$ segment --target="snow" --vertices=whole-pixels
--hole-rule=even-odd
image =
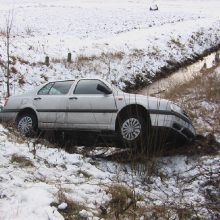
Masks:
[[[45,75],[48,80],[55,79],[68,79],[83,76],[100,76],[116,82],[122,88],[127,87],[126,80],[134,85],[136,75],[141,75],[145,81],[151,82],[158,72],[165,66],[170,66],[169,62],[181,62],[216,46],[220,43],[220,22],[218,10],[220,6],[220,1],[214,0],[209,3],[202,1],[188,1],[184,0],[174,1],[170,0],[158,1],[159,11],[153,12],[148,11],[150,2],[143,0],[133,1],[123,0],[117,1],[113,0],[109,1],[99,0],[81,1],[77,0],[51,1],[34,0],[30,1],[13,1],[0,0],[0,29],[4,32],[5,24],[5,18],[8,14],[9,9],[13,9],[13,23],[11,43],[11,56],[17,58],[12,66],[17,70],[17,74],[13,75],[11,82],[13,81],[12,94],[19,93],[45,82]],[[0,55],[0,61],[6,62],[5,41],[4,35],[0,35],[0,47],[2,51]],[[68,51],[72,53],[73,63],[67,65],[66,60]],[[0,97],[5,96],[6,92],[5,84],[1,83]],[[42,64],[47,55],[51,60],[49,68]],[[79,57],[88,57],[88,60],[80,61]],[[4,75],[3,67],[0,71],[0,76]],[[19,79],[24,79],[24,84],[19,83]]]
[[[13,9],[13,25],[10,49],[12,65],[17,71],[10,80],[13,95],[28,90],[49,80],[77,78],[83,76],[100,76],[116,82],[122,88],[126,87],[125,81],[135,82],[134,77],[139,74],[151,82],[159,71],[171,61],[176,62],[181,62],[216,46],[220,44],[220,19],[219,14],[220,2],[216,0],[209,1],[201,0],[160,0],[155,3],[159,6],[159,11],[150,13],[149,8],[152,1],[136,0],[61,0],[0,0],[0,107],[6,94],[5,75],[6,51],[4,31],[6,18],[9,10]],[[218,214],[207,206],[210,202],[207,194],[210,190],[219,197],[219,193],[213,183],[218,182],[220,166],[220,154],[209,156],[173,156],[156,158],[156,173],[147,173],[144,177],[133,171],[130,163],[120,163],[83,155],[78,146],[78,153],[67,153],[63,149],[51,148],[49,144],[36,143],[36,139],[24,139],[0,125],[0,220],[46,219],[57,220],[63,219],[62,210],[68,209],[68,202],[59,200],[60,190],[70,200],[83,206],[78,214],[86,219],[100,219],[100,206],[108,207],[112,197],[108,192],[109,187],[115,184],[122,184],[141,196],[143,200],[137,201],[137,207],[145,208],[145,213],[140,213],[139,219],[154,218],[153,207],[158,206],[168,207],[173,220],[179,218],[175,208],[188,208],[193,206],[197,215],[205,219],[214,219]],[[31,161],[33,166],[22,166],[18,163],[12,161],[12,155],[22,156]],[[107,156],[118,150],[114,148],[104,149],[98,147],[91,151],[91,155],[103,154]],[[204,100],[200,106],[210,111],[217,108]],[[73,61],[71,65],[65,62],[68,52],[72,53]],[[49,68],[43,64],[46,55],[50,57],[50,63]],[[198,117],[197,123],[204,127],[204,121]],[[24,83],[19,82],[22,78]]]
[[[211,188],[215,192],[216,188],[206,183],[214,179],[218,178],[220,166],[220,155],[210,156],[194,157],[182,156],[162,157],[157,160],[157,168],[159,175],[154,174],[146,177],[132,171],[130,164],[114,162],[101,159],[95,159],[94,154],[97,150],[91,152],[92,157],[86,157],[81,154],[77,153],[70,154],[61,149],[53,148],[38,143],[34,145],[35,140],[24,140],[0,125],[0,167],[1,171],[0,176],[0,219],[63,219],[60,211],[69,206],[65,201],[58,201],[58,193],[61,189],[69,199],[82,205],[84,208],[78,214],[86,219],[97,219],[100,205],[107,206],[111,199],[111,195],[107,193],[109,187],[115,184],[122,184],[135,191],[137,195],[141,195],[144,200],[137,200],[138,207],[144,208],[148,208],[153,205],[164,205],[170,207],[185,207],[192,205],[198,208],[197,212],[207,219],[215,214],[206,208],[207,199],[205,195],[206,189]],[[32,162],[34,166],[25,167],[11,161],[12,154],[26,157]],[[59,202],[57,207],[50,204]],[[89,175],[80,175],[85,172]],[[116,151],[113,148],[108,150]],[[34,153],[33,148],[37,151]]]
[[[62,210],[67,208],[68,204],[64,202],[62,203],[58,206],[58,209]]]
[[[93,216],[92,213],[88,212],[85,210],[81,210],[79,213],[81,217],[87,219],[88,217],[92,217]]]

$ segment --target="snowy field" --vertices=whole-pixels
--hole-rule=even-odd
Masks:
[[[219,215],[213,202],[219,199],[220,192],[218,188],[219,180],[219,173],[220,155],[210,156],[192,157],[182,156],[162,157],[158,159],[153,168],[154,172],[145,173],[145,177],[137,174],[131,171],[130,163],[118,163],[96,158],[86,157],[79,153],[69,154],[62,150],[54,148],[50,148],[38,143],[34,144],[17,137],[11,132],[0,126],[0,220],[23,220],[27,219],[34,220],[59,220],[64,219],[61,214],[66,213],[62,209],[71,205],[68,201],[72,201],[80,206],[75,214],[70,219],[115,219],[114,215],[117,209],[112,209],[112,200],[117,208],[117,202],[112,195],[110,189],[119,186],[124,187],[131,192],[135,199],[136,207],[134,211],[136,215],[135,219],[174,219],[218,219]],[[127,218],[120,214],[120,219],[132,219],[132,212],[122,212]],[[131,201],[132,197],[127,196],[127,202]],[[106,210],[106,214],[101,213],[103,209]]]
[[[153,12],[149,11],[151,1],[141,0],[134,1],[122,0],[118,1],[90,0],[77,0],[51,1],[34,0],[30,1],[20,0],[0,0],[0,63],[1,67],[0,72],[1,79],[5,72],[4,67],[6,60],[6,51],[4,31],[9,11],[13,14],[13,24],[12,28],[10,53],[13,70],[17,74],[12,74],[11,79],[13,94],[27,89],[51,79],[68,79],[83,76],[98,76],[109,79],[117,84],[122,88],[133,88],[150,83],[158,73],[165,73],[166,68],[172,68],[186,61],[194,59],[205,52],[220,44],[220,19],[219,14],[220,4],[218,0],[207,1],[165,0],[157,1],[160,10]],[[72,52],[73,62],[70,64],[66,63],[67,53]],[[49,68],[44,65],[45,56],[49,56],[51,61]],[[6,87],[2,81],[0,95],[5,96]],[[136,78],[140,79],[137,84]]]
[[[180,65],[189,60],[193,61],[207,51],[220,45],[220,0],[158,0],[159,11],[150,12],[149,8],[152,1],[142,0],[53,0],[0,0],[0,105],[6,94],[5,76],[6,56],[5,31],[6,19],[10,11],[13,15],[13,22],[10,47],[11,93],[16,94],[32,88],[48,80],[77,78],[83,76],[97,76],[109,79],[123,88],[129,87],[134,88],[150,83],[164,70]],[[80,152],[81,147],[76,147],[78,152],[70,154],[61,149],[53,148],[50,143],[33,139],[29,140],[21,138],[12,128],[5,128],[0,123],[0,220],[40,220],[87,219],[91,220],[106,219],[116,219],[118,210],[122,212],[119,219],[135,219],[141,220],[156,219],[208,219],[216,220],[220,218],[219,207],[219,200],[220,196],[219,185],[220,156],[218,151],[213,155],[173,155],[157,158],[152,167],[149,162],[144,176],[132,171],[130,162],[121,163],[93,157],[103,151],[113,152],[112,148],[103,149],[95,148],[89,152],[92,156],[87,156]],[[196,117],[192,119],[200,132],[214,132],[214,127],[209,125],[215,123],[217,132],[219,128],[215,119]],[[115,207],[116,202],[114,190],[118,190],[122,192],[127,191],[122,197],[126,195],[123,208]],[[204,105],[210,107],[205,100],[195,100],[197,106]],[[72,55],[72,63],[65,62],[69,51]],[[48,67],[44,64],[45,55],[50,57],[50,63]],[[194,110],[200,117],[204,116],[199,108]],[[208,110],[218,112],[219,106]]]

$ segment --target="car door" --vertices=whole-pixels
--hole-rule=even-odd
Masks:
[[[33,98],[33,102],[35,107],[38,114],[38,118],[39,122],[46,124],[49,126],[56,126],[60,127],[59,124],[64,124],[66,120],[67,114],[66,109],[67,111],[67,105],[68,95],[67,95],[74,81],[57,81],[59,82],[55,82],[49,83],[39,90],[37,95]]]
[[[107,90],[105,91],[110,91],[110,88],[101,81],[94,79],[83,79],[78,81],[72,95],[70,95],[67,106],[68,112],[67,123],[74,127],[85,129],[106,129],[110,125],[112,118],[113,114],[116,114],[117,108],[114,97],[113,93],[107,94],[104,92],[97,89],[98,85]]]

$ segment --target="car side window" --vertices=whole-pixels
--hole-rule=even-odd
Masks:
[[[54,83],[49,83],[47,84],[38,91],[38,95],[47,95],[49,92]]]
[[[74,81],[59,81],[61,82],[50,83],[45,86],[40,90],[39,89],[38,95],[63,95],[68,93]]]
[[[94,80],[90,79],[92,80],[82,79],[84,80],[80,80],[77,84],[75,89],[74,94],[104,94],[104,93],[98,90],[97,89],[98,84],[100,84],[108,89],[108,88],[104,83],[99,80]]]
[[[68,93],[70,88],[72,85],[74,81],[64,81],[62,82],[55,82],[51,89],[50,88],[49,94],[52,95],[63,95]]]

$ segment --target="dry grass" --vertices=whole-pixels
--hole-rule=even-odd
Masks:
[[[135,202],[134,194],[132,191],[132,190],[125,186],[120,184],[116,184],[111,186],[110,186],[107,192],[111,194],[112,198],[110,202],[109,201],[110,210],[111,210],[108,217],[112,216],[112,214],[115,218],[116,219],[123,219],[122,215],[126,215],[126,211],[127,213],[131,207],[134,208]]]
[[[21,57],[17,57],[17,58],[21,65],[22,64],[27,64],[25,65],[29,64],[29,61],[25,60],[22,58]]]
[[[6,33],[4,29],[0,28],[0,37],[6,37]]]
[[[69,65],[78,67],[77,66],[81,67],[82,66],[86,66],[90,63],[95,64],[92,62],[96,61],[100,61],[105,63],[106,62],[110,60],[122,60],[124,56],[124,53],[119,51],[120,52],[115,52],[103,53],[99,56],[93,55],[89,56],[81,54],[80,53],[72,63],[74,65]],[[55,58],[51,58],[51,63],[62,63],[66,65],[67,64],[67,60],[65,59]]]
[[[76,63],[81,64],[96,60],[97,58],[98,60],[98,57],[94,55],[93,56],[79,55],[76,60]]]
[[[108,220],[113,219],[118,220],[122,219],[135,220],[140,218],[146,220],[157,219],[161,219],[168,220],[174,217],[176,219],[190,219],[192,218],[197,219],[197,213],[193,206],[189,206],[185,207],[184,205],[155,205],[146,204],[141,198],[134,194],[132,190],[123,185],[116,184],[111,186],[108,191],[113,196],[109,204],[110,210],[110,211],[104,215],[100,216],[101,217]],[[142,201],[141,204],[137,201]]]
[[[65,64],[67,61],[65,59],[55,58],[51,58],[51,63],[58,64],[56,63],[61,63]]]
[[[171,41],[167,43],[170,45],[176,45],[178,47],[183,49],[184,47],[184,45],[180,42],[180,38],[173,38],[170,40]]]
[[[13,66],[12,66],[10,71],[12,72],[10,73],[17,74],[18,73],[17,69]]]
[[[46,75],[42,73],[40,76],[40,77],[46,81],[48,81],[48,76],[46,76]]]
[[[140,215],[142,211],[142,216],[144,216],[144,220],[159,219],[165,220],[176,219],[184,220],[191,219],[199,219],[197,220],[201,219],[196,217],[198,217],[196,212],[194,209],[194,207],[175,207],[163,205],[157,205],[153,206],[149,206],[139,210]]]
[[[80,220],[84,219],[79,214],[80,211],[84,209],[85,210],[86,210],[85,206],[82,205],[77,202],[76,202],[72,200],[67,197],[65,192],[66,190],[60,187],[57,193],[57,202],[53,202],[49,205],[56,207],[56,208],[62,203],[66,203],[67,205],[66,209],[59,210],[60,214],[64,217],[65,220]]]
[[[143,57],[145,54],[144,50],[140,49],[134,49],[131,54],[131,56],[130,54],[131,58],[135,57],[138,58]]]
[[[194,126],[196,127],[197,133],[201,134],[212,133],[216,133],[220,134],[220,128],[219,124],[220,118],[220,76],[216,74],[215,67],[207,70],[203,70],[202,73],[196,76],[190,81],[184,83],[180,85],[175,86],[164,94],[164,98],[172,100],[178,103],[185,109],[186,109],[193,121]]]
[[[16,64],[17,58],[14,56],[10,56],[10,63],[11,65],[15,65]]]
[[[20,86],[21,87],[26,83],[25,79],[23,75],[20,75],[19,79],[18,77],[18,83]]]
[[[32,161],[28,158],[27,157],[15,154],[13,154],[11,158],[11,162],[14,163],[18,164],[20,167],[34,167],[34,165]]]
[[[10,122],[6,123],[4,122],[0,124],[4,125],[3,126],[7,128],[9,132],[6,132],[7,138],[9,141],[14,142],[21,144],[22,144],[26,143],[26,139],[22,134],[21,136],[17,129],[14,123]]]
[[[114,52],[113,54],[113,52],[105,54],[100,55],[103,56],[103,55],[109,58],[110,59],[115,60],[113,59],[117,59],[122,60],[125,54],[123,52],[119,51],[120,52]]]
[[[26,28],[25,26],[25,33],[30,36],[33,36],[34,31],[31,27],[27,26]]]
[[[79,170],[78,173],[78,175],[82,174],[85,178],[90,178],[91,176],[88,172],[81,170]]]
[[[198,99],[202,99],[206,98],[207,100],[214,101],[214,102],[219,100],[220,102],[220,85],[219,87],[220,80],[220,76],[219,76],[215,73],[215,69],[216,67],[210,69],[202,71],[202,74],[198,74],[190,81],[189,82],[186,78],[186,82],[177,85],[173,88],[165,93],[165,98],[173,99],[177,99],[183,95],[180,94],[183,94],[188,95],[190,91],[194,97]]]

